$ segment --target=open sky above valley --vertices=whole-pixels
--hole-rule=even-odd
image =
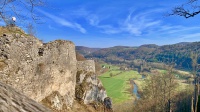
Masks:
[[[191,42],[200,41],[200,15],[188,19],[178,16],[164,16],[169,12],[176,6],[180,5],[187,2],[187,0],[58,0],[48,0],[46,6],[37,8],[35,9],[35,13],[41,17],[42,24],[35,24],[36,30],[36,36],[45,42],[54,41],[52,40],[60,39],[73,41],[77,46],[98,47],[102,48],[121,45],[122,46],[138,46],[144,44],[155,44],[159,45],[172,44],[180,42]]]

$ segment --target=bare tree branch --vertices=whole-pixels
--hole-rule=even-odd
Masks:
[[[186,18],[194,17],[196,15],[200,13],[200,9],[199,11],[191,12],[188,10],[186,10],[182,7],[177,7],[173,9],[172,12],[174,13],[168,15],[175,15],[182,16]]]
[[[17,17],[18,20],[21,20],[21,22],[24,22],[25,16],[28,21],[29,18],[29,20],[31,19],[37,23],[38,19],[39,21],[39,15],[38,17],[35,13],[35,8],[38,7],[44,6],[45,2],[45,0],[1,0],[0,3],[0,21],[3,20],[6,24],[8,20],[13,16]]]
[[[200,4],[198,4],[198,0],[189,0],[187,3],[183,4],[172,9],[172,12],[167,15],[170,16],[176,15],[181,16],[187,18],[193,17],[199,14],[200,12]]]

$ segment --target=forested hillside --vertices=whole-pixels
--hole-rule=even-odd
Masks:
[[[200,42],[195,42],[191,43],[185,42],[181,42],[183,43],[179,43],[171,45],[158,46],[153,44],[144,45],[137,47],[119,46],[107,48],[99,49],[95,49],[91,52],[86,54],[86,53],[78,52],[82,54],[87,58],[93,58],[97,59],[113,64],[118,64],[125,63],[128,67],[139,66],[145,63],[156,66],[160,66],[161,65],[159,64],[164,62],[166,64],[171,63],[175,63],[175,67],[179,69],[184,69],[191,70],[191,60],[190,56],[191,52],[196,52],[198,55],[200,52]],[[86,48],[88,49],[84,49],[85,52],[90,48]],[[81,49],[78,47],[76,47],[76,49]],[[200,59],[198,59],[198,62],[200,62]],[[92,49],[91,47],[90,50]]]
[[[101,49],[99,48],[90,48],[82,46],[76,46],[76,51],[83,55],[87,55],[99,50]]]

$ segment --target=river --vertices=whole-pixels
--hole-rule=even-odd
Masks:
[[[133,81],[133,94],[135,94],[137,99],[141,98],[140,97],[139,93],[138,92],[138,87]]]
[[[137,99],[141,98],[140,97],[140,94],[138,92],[138,87],[134,81],[134,79],[131,81],[133,86],[133,92],[132,90],[133,94],[135,94]],[[142,79],[146,78],[143,74],[142,76]]]

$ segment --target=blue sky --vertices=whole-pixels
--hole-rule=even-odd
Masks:
[[[172,8],[176,6],[186,2],[188,0],[62,0],[58,1],[54,0],[48,0],[48,4],[44,7],[37,8],[36,13],[41,17],[42,24],[35,24],[37,35],[37,37],[45,42],[54,41],[52,40],[60,39],[73,41],[77,46],[98,47],[102,48],[121,45],[122,46],[138,46],[144,44],[158,44],[156,45],[172,44],[180,42],[189,42],[200,41],[200,15],[187,19],[177,16],[172,16],[168,17],[164,16],[167,12],[170,12]]]

